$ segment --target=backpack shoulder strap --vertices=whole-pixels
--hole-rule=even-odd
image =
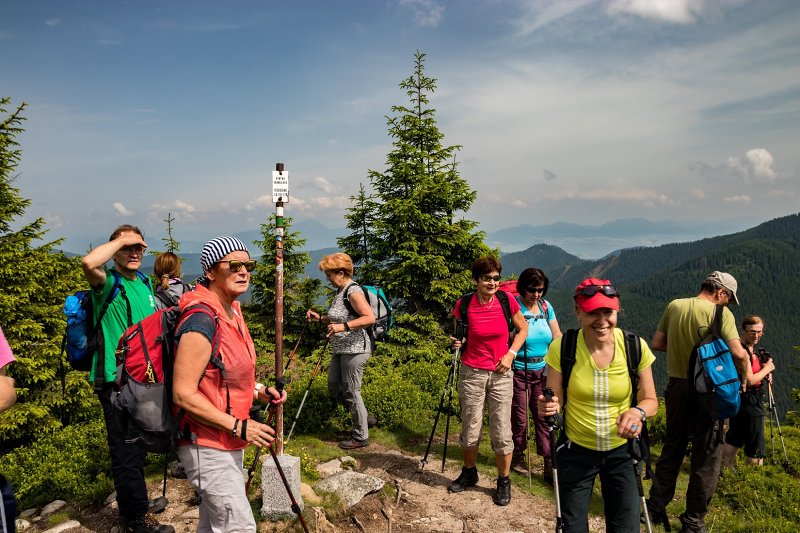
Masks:
[[[349,293],[353,286],[361,287],[361,285],[354,281],[351,281],[343,290],[343,302],[345,306],[350,314],[360,316],[353,306],[349,300]],[[362,286],[362,291],[366,294],[367,291],[365,291]],[[369,304],[369,297],[365,296],[368,302]]]
[[[499,290],[495,293],[501,305],[508,327],[509,331],[513,331],[514,329],[508,294],[504,290]]]
[[[711,327],[711,332],[719,338],[721,337],[722,333],[722,318],[724,310],[724,306],[717,304],[716,306],[714,318]]]
[[[464,325],[467,326],[468,324],[468,309],[472,299],[474,295],[473,291],[462,296],[460,302],[459,312],[460,318]]]
[[[640,337],[634,333],[626,330],[623,330],[625,348],[629,374],[632,386],[632,394],[631,405],[636,405],[639,383],[639,372],[638,368],[641,361],[642,354]]]
[[[540,298],[539,304],[542,314],[545,320],[547,321],[549,317],[549,307],[547,301],[542,298],[541,300]]]
[[[576,361],[576,357],[578,329],[570,329],[565,331],[561,339],[561,352],[560,356],[561,360],[562,388],[562,402],[565,406],[567,395],[567,389],[572,370]]]

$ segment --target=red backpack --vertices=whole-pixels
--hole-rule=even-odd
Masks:
[[[227,387],[227,382],[224,365],[219,354],[219,320],[211,308],[203,304],[195,304],[181,311],[177,306],[159,310],[127,329],[120,339],[116,353],[117,359],[117,372],[115,381],[118,393],[114,399],[114,404],[126,442],[136,444],[147,452],[162,453],[173,450],[177,438],[189,438],[188,428],[179,426],[185,412],[173,408],[172,395],[172,375],[174,360],[174,335],[180,323],[193,314],[203,313],[214,319],[217,327],[213,340],[209,365],[219,368]],[[228,393],[228,411],[230,408],[230,399]]]

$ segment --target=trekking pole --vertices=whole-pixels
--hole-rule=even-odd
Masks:
[[[449,429],[452,412],[452,404],[453,390],[455,386],[456,377],[458,373],[459,360],[456,352],[455,360],[451,369],[451,374],[449,386],[447,411],[445,433],[444,438],[442,459],[441,472],[443,473],[445,469],[449,436]]]
[[[558,414],[545,417],[545,422],[548,426],[548,430],[550,445],[551,460],[553,469],[553,485],[555,493],[556,505],[556,526],[555,533],[563,533],[563,526],[561,512],[561,506],[559,488],[557,459],[556,448],[557,441],[556,434],[557,429],[563,422],[563,418]],[[552,400],[554,393],[552,389],[548,387],[542,391],[547,402]]]
[[[638,437],[629,439],[628,440],[628,452],[632,459],[633,468],[644,517],[647,530],[648,533],[652,533],[652,526],[644,493],[639,465],[642,460],[641,443]]]
[[[270,453],[275,463],[276,468],[285,488],[289,499],[291,503],[291,510],[296,514],[304,532],[309,533],[308,527],[303,517],[298,503],[292,491],[283,469],[271,442],[268,446]],[[281,380],[276,383],[276,388],[279,393],[283,391],[284,384]],[[276,406],[270,403],[270,417],[271,419],[276,411]]]
[[[308,321],[304,321],[303,326],[296,342],[295,346],[294,346],[284,367],[284,373],[289,369],[290,365],[294,362],[297,350],[308,325]]]
[[[459,353],[460,349],[454,349],[453,356],[449,367],[447,379],[442,391],[442,395],[437,410],[430,436],[429,437],[424,455],[420,463],[420,471],[424,470],[425,466],[428,462],[428,458],[436,429],[444,404],[448,389],[453,379],[453,372]]]
[[[248,492],[259,460],[262,448],[258,447],[256,451],[253,461],[248,471],[248,476],[246,484],[246,493]],[[264,411],[269,413],[265,424],[270,426],[274,420],[276,412],[271,403],[268,403],[264,410]],[[276,380],[276,389],[280,392],[284,389],[286,382],[281,378]]]
[[[789,466],[789,462],[785,442],[783,437],[776,406],[775,407],[775,403],[771,384],[772,383],[768,382],[768,387],[769,401],[771,406],[771,410],[775,420],[783,451],[784,457],[783,467],[787,470]],[[774,456],[774,444],[773,446],[773,458]]]
[[[524,366],[525,378],[526,393],[525,408],[526,433],[527,453],[528,483],[530,489],[532,485],[531,464],[530,439],[530,416],[529,412],[530,406],[530,383],[527,358]]]
[[[321,367],[323,357],[329,342],[329,338],[326,338],[325,342],[320,352],[320,354],[317,360],[308,385],[305,391],[300,404],[293,420],[289,433],[284,442],[288,443],[292,435],[308,395],[313,382]]]

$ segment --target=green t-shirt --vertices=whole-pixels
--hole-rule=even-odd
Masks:
[[[615,348],[614,356],[610,364],[604,369],[598,369],[587,348],[582,329],[578,334],[576,352],[576,358],[567,387],[566,412],[566,434],[568,439],[578,445],[591,450],[604,451],[612,450],[626,443],[626,439],[618,437],[617,417],[631,407],[632,388],[628,367],[623,330],[615,328],[614,332]],[[546,363],[561,373],[561,338],[552,341],[545,357]],[[656,359],[646,342],[641,339],[641,358],[639,366],[640,372],[650,367]]]
[[[137,322],[153,313],[155,309],[155,302],[151,285],[143,281],[137,276],[135,280],[130,280],[120,275],[120,282],[125,292],[125,296],[119,293],[114,297],[105,314],[102,321],[102,327],[105,357],[104,380],[95,379],[97,360],[96,355],[90,375],[90,380],[96,384],[114,381],[116,372],[116,357],[115,352],[120,338],[129,325]],[[93,316],[98,317],[103,304],[108,294],[113,288],[115,280],[111,270],[106,268],[106,282],[100,291],[92,290]],[[128,325],[126,298],[130,302],[132,323]]]
[[[674,300],[668,304],[660,320],[657,330],[666,334],[667,340],[667,373],[670,378],[687,378],[689,360],[693,346],[705,336],[713,320],[716,307],[714,303],[699,297],[693,297]],[[739,337],[733,313],[725,306],[722,317],[722,337],[726,342]]]

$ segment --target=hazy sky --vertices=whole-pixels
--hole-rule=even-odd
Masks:
[[[343,213],[369,169],[382,170],[391,144],[384,117],[409,100],[397,84],[412,73],[414,50],[427,53],[426,74],[439,80],[431,102],[446,144],[459,144],[460,173],[479,194],[468,216],[489,230],[525,223],[544,224],[556,221],[597,224],[624,217],[644,216],[652,220],[715,219],[745,214],[765,220],[800,210],[800,3],[795,0],[734,1],[730,0],[504,0],[220,1],[4,0],[0,3],[0,95],[28,103],[17,184],[32,202],[28,217],[45,216],[52,237],[69,236],[72,248],[90,237],[105,237],[118,222],[138,222],[156,241],[162,235],[167,211],[174,213],[178,241],[256,228],[272,211],[271,172],[280,160],[290,173],[287,215],[344,227]]]

